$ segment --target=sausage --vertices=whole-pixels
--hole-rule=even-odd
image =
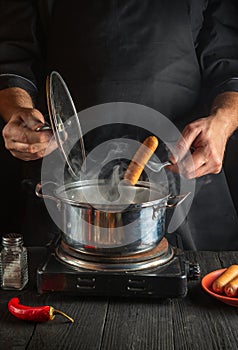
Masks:
[[[228,284],[225,285],[224,290],[225,294],[230,297],[233,297],[238,295],[238,277],[235,277],[235,278],[231,280]]]
[[[159,142],[157,138],[154,136],[148,136],[144,141],[135,154],[128,167],[124,175],[124,180],[129,182],[130,184],[135,185],[137,182],[146,164],[149,160],[155,151],[158,146]]]
[[[223,293],[225,285],[226,285],[232,280],[236,277],[238,277],[238,265],[231,265],[213,282],[212,287],[213,290],[218,293]]]

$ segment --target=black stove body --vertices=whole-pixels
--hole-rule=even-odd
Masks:
[[[199,279],[200,271],[198,263],[191,263],[186,259],[178,236],[172,235],[169,240],[169,245],[173,252],[172,258],[157,267],[148,268],[137,270],[113,271],[100,271],[71,266],[61,261],[58,257],[55,249],[51,249],[47,261],[37,269],[37,287],[39,293],[58,292],[69,295],[106,296],[135,297],[162,298],[185,297],[188,289],[188,279]]]

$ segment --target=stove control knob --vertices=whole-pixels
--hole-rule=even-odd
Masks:
[[[199,279],[201,274],[200,267],[198,263],[189,263],[188,268],[188,279],[195,280]]]

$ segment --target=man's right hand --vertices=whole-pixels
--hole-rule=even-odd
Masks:
[[[45,155],[50,153],[57,148],[57,144],[55,140],[50,141],[52,137],[52,131],[45,131],[37,132],[36,129],[42,126],[45,122],[44,117],[39,110],[32,108],[27,108],[19,107],[13,111],[7,123],[3,129],[3,137],[5,142],[5,146],[11,153],[15,157],[25,161],[35,160],[41,158]]]

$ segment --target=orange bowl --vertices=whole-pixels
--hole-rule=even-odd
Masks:
[[[213,291],[212,286],[212,284],[216,278],[217,278],[227,269],[225,268],[217,270],[216,270],[209,273],[202,278],[201,284],[204,290],[209,294],[219,300],[229,305],[233,306],[238,307],[238,297],[229,297],[223,294],[219,294]]]

